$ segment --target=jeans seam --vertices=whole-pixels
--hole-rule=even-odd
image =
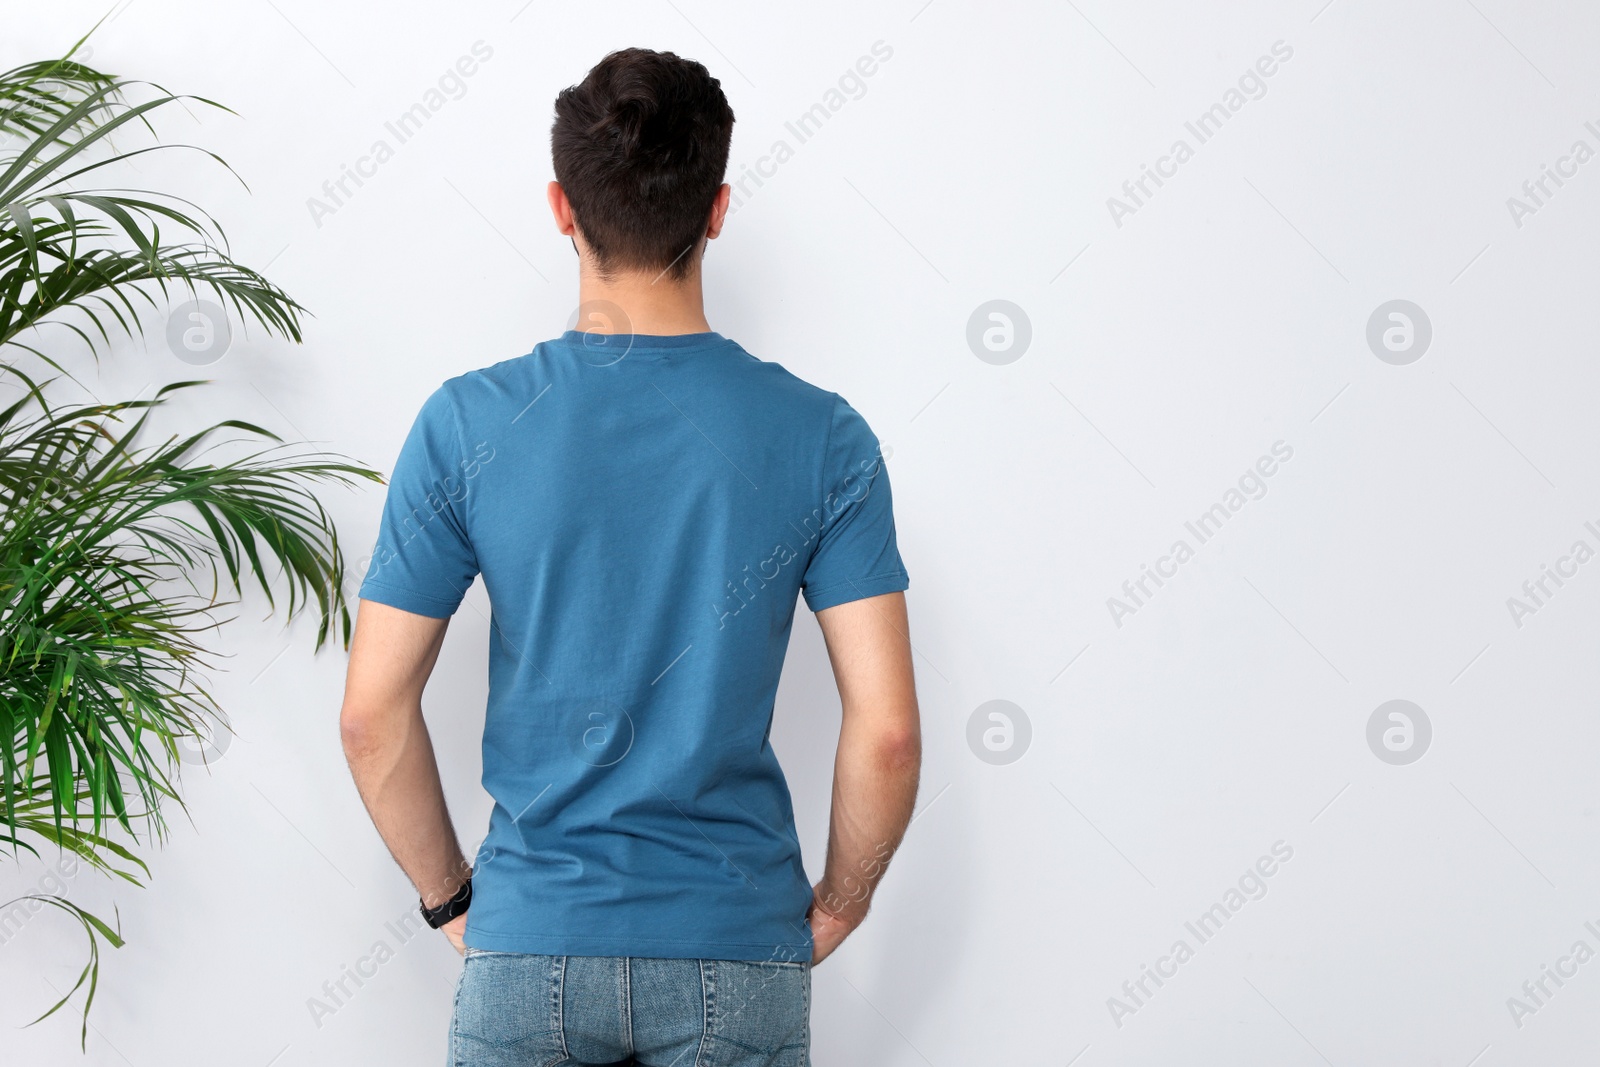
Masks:
[[[632,1008],[631,995],[631,960],[625,956],[622,961],[622,970],[621,975],[622,981],[623,1009],[625,1036],[625,1046],[630,1056],[634,1053]]]
[[[458,1040],[458,1025],[460,1006],[461,992],[465,977],[465,965],[457,980],[452,1008],[452,1019],[450,1039],[450,1061],[451,1067],[461,1067],[460,1052],[460,1044]]]
[[[810,1051],[811,1038],[810,1021],[812,986],[812,976],[809,964],[804,967],[804,996],[803,1000],[804,1008],[802,1046],[802,1067],[811,1067]]]
[[[565,956],[555,957],[552,993],[555,1025],[559,1039],[563,1062],[571,1058],[567,1046],[564,1021],[564,984],[568,958]]]
[[[704,1060],[709,1042],[714,992],[714,974],[708,981],[706,961],[702,958],[698,963],[702,988],[702,1032],[693,1067],[705,1067]]]

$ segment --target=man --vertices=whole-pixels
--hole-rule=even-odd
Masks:
[[[578,253],[583,324],[524,356],[449,380],[425,403],[396,464],[354,637],[340,729],[354,779],[381,836],[419,891],[424,914],[466,957],[453,1015],[453,1065],[642,1064],[672,1067],[809,1064],[810,972],[859,925],[910,818],[919,774],[920,733],[889,482],[875,436],[851,406],[711,331],[702,310],[701,256],[723,226],[731,190],[723,183],[734,117],[718,83],[699,62],[632,48],[610,55],[556,101],[550,210]],[[482,781],[495,802],[486,839],[469,866],[451,825],[419,701],[452,614],[480,574],[493,607]],[[768,741],[776,691],[798,594],[818,616],[843,706],[826,867],[814,888],[806,881],[786,781]]]

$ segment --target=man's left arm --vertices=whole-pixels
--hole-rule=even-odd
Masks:
[[[340,725],[342,743],[355,783],[379,834],[427,907],[434,908],[451,899],[471,874],[448,813],[431,740],[422,714],[421,697],[444,640],[448,620],[416,614],[363,598],[354,631]],[[458,951],[464,953],[464,913],[440,927]]]

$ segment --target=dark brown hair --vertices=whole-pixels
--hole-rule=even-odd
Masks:
[[[552,141],[553,169],[569,200],[576,222],[602,270],[662,270],[680,279],[692,272],[696,257],[689,253],[704,235],[709,214],[726,169],[734,116],[718,81],[702,64],[671,53],[632,48],[608,54],[578,85],[563,90],[556,98]]]

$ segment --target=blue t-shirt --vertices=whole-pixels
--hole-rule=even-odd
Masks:
[[[360,597],[430,617],[449,617],[480,573],[493,608],[482,782],[494,801],[487,837],[477,855],[465,940],[472,948],[544,954],[744,959],[809,958],[808,887],[786,781],[768,739],[775,697],[799,593],[813,611],[907,588],[908,578],[897,549],[888,477],[875,435],[851,405],[715,333],[663,336],[569,333],[529,354],[449,380],[427,400],[401,451],[387,495],[379,539]]]

